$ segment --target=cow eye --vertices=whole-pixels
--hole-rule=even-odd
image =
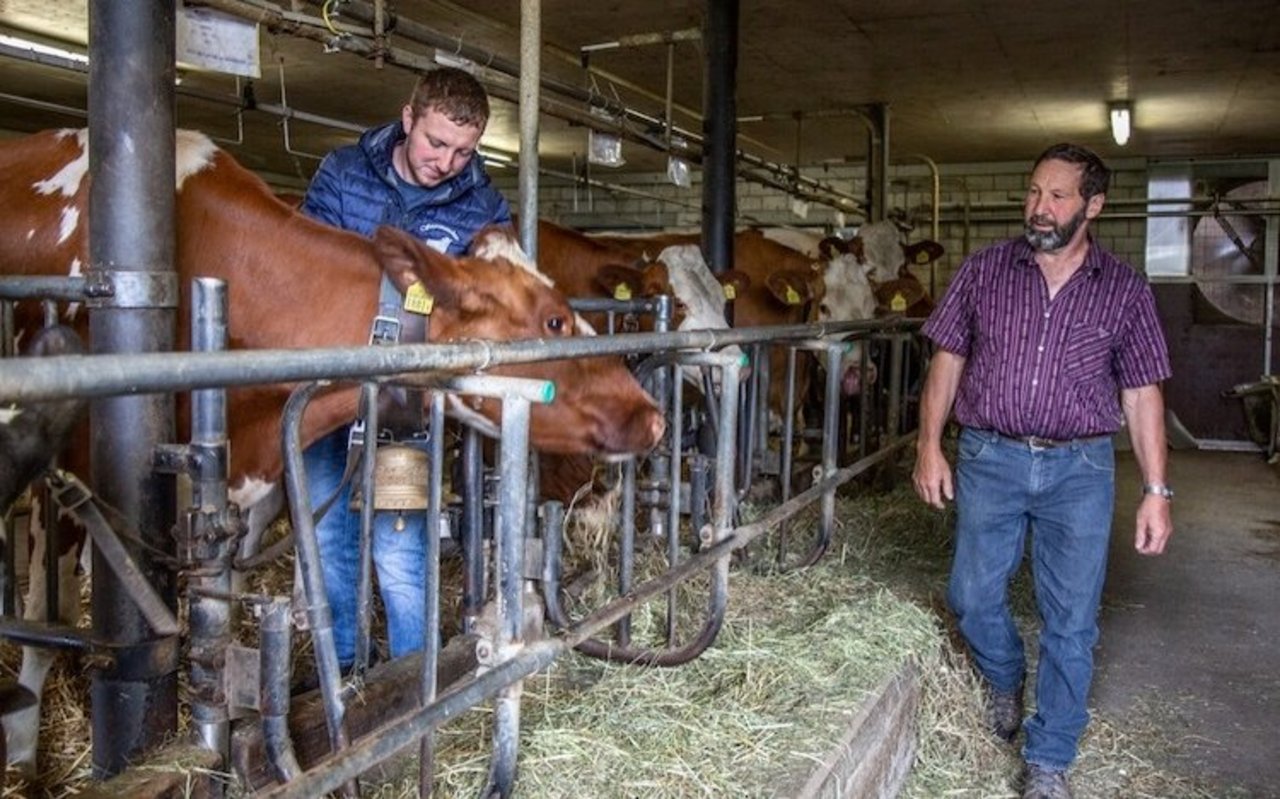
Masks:
[[[546,323],[546,327],[548,331],[554,334],[561,334],[565,328],[565,321],[564,317],[558,316],[552,316],[547,319]]]

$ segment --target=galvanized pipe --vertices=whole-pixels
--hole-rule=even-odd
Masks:
[[[794,346],[786,346],[786,376],[782,438],[780,445],[780,465],[779,469],[780,501],[785,502],[791,497],[793,460],[797,350]],[[777,561],[780,565],[785,562],[787,545],[788,525],[779,526],[778,539]]]
[[[377,440],[380,427],[378,403],[378,388],[376,383],[364,383],[361,388],[361,405],[363,413],[360,472],[359,476],[362,501],[359,514],[358,553],[359,570],[356,587],[356,616],[355,649],[352,671],[354,675],[363,675],[368,669],[370,655],[372,619],[373,546],[376,498],[376,462]],[[349,512],[349,508],[334,506],[326,511],[343,516]],[[353,456],[349,449],[347,457]]]
[[[0,299],[9,300],[56,300],[64,302],[85,302],[90,296],[87,291],[88,281],[85,277],[0,276]]]
[[[635,512],[636,460],[632,458],[621,464],[621,481],[619,550],[618,595],[623,597],[629,592],[634,581],[634,575],[636,539]],[[621,647],[630,646],[631,637],[630,616],[620,619],[615,630],[615,639]]]
[[[285,406],[282,422],[282,443],[285,463],[284,480],[289,503],[298,563],[307,604],[306,613],[310,627],[319,684],[324,705],[330,748],[335,752],[341,752],[348,744],[344,721],[345,707],[341,693],[341,676],[334,640],[332,615],[324,584],[320,555],[302,453],[300,429],[306,406],[325,386],[319,383],[310,383],[300,387],[291,394]],[[350,793],[358,794],[358,787],[352,784],[345,789]]]
[[[669,410],[668,447],[670,455],[667,474],[668,496],[666,527],[667,560],[670,567],[676,565],[679,560],[680,513],[683,452],[683,381],[677,373],[671,383],[671,406]],[[666,626],[666,641],[668,646],[673,646],[676,641],[677,617],[677,592],[673,589],[667,593]]]
[[[444,449],[445,395],[438,392],[431,398],[429,456],[431,474],[428,489],[428,504],[424,557],[426,562],[423,619],[424,631],[424,646],[420,690],[420,706],[425,707],[435,702],[438,680],[438,660],[441,646],[440,633],[441,614],[439,597],[441,584],[440,569],[443,497],[442,488],[445,464]],[[419,797],[431,796],[434,771],[434,730],[428,729],[422,737],[419,752]]]
[[[261,606],[262,616],[259,629],[260,655],[259,711],[267,760],[276,779],[282,782],[288,782],[298,777],[302,772],[295,755],[288,726],[288,715],[290,704],[291,646],[291,623],[290,600],[286,597],[275,597]]]
[[[0,401],[24,401],[164,392],[177,390],[319,380],[343,381],[382,376],[415,385],[425,378],[411,373],[469,371],[504,364],[525,363],[581,357],[667,351],[671,349],[711,350],[761,341],[821,338],[874,330],[911,329],[919,322],[891,319],[817,324],[629,334],[614,336],[504,342],[475,341],[444,344],[407,344],[384,347],[354,347],[296,350],[263,350],[210,353],[159,352],[86,356],[53,356],[45,358],[0,361]]]
[[[902,407],[904,394],[903,388],[904,372],[903,368],[905,340],[903,335],[894,334],[887,337],[890,348],[889,390],[886,423],[888,435],[894,437],[898,436],[901,432]]]
[[[464,560],[462,608],[463,633],[475,633],[475,623],[481,612],[487,590],[485,575],[484,543],[483,539],[484,509],[483,447],[480,433],[472,427],[466,427],[463,432],[462,467],[462,545]]]
[[[232,642],[231,569],[232,531],[226,529],[228,456],[226,391],[222,389],[203,389],[191,393],[191,448],[197,468],[192,477],[192,506],[188,534],[193,536],[191,550],[196,570],[189,578],[189,603],[191,708],[193,728],[201,746],[219,753],[224,763],[230,760],[230,723],[224,690],[226,649]],[[194,351],[208,352],[226,349],[228,325],[227,283],[210,277],[192,280],[191,340]]]
[[[519,95],[518,112],[519,132],[518,187],[520,240],[530,259],[536,262],[538,250],[537,227],[539,214],[538,196],[541,48],[541,0],[521,0]]]
[[[90,180],[88,192],[88,269],[123,277],[156,277],[159,284],[174,288],[174,100],[175,5],[161,0],[89,0],[90,31],[88,77]],[[154,446],[174,439],[173,397],[156,395],[107,399],[90,405],[92,486],[103,500],[119,511],[153,551],[173,554],[174,501],[166,479],[149,470]],[[178,698],[176,669],[149,666],[129,673],[95,669],[91,683],[93,770],[96,777],[115,775],[143,752],[161,744],[177,727]],[[90,346],[99,353],[162,351],[174,348],[175,307],[162,300],[149,298],[122,308],[106,302],[89,307]],[[92,579],[92,630],[103,639],[126,647],[151,640],[151,628],[108,565],[96,553]],[[144,557],[140,565],[168,607],[176,606],[175,575]]]
[[[498,509],[498,528],[495,540],[495,561],[498,565],[497,583],[498,621],[494,653],[499,662],[506,661],[519,652],[524,642],[523,627],[524,542],[525,514],[528,487],[530,402],[525,398],[505,397],[502,404],[500,461],[501,499]],[[480,795],[510,797],[515,780],[519,732],[519,718],[522,681],[516,680],[502,687],[495,700],[493,727],[493,750],[487,783]]]

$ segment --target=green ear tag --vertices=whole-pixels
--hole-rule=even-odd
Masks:
[[[633,297],[629,286],[625,283],[620,283],[615,287],[613,295],[615,300],[629,300]]]
[[[403,307],[408,312],[421,315],[430,315],[434,306],[434,298],[425,288],[421,282],[415,282],[406,290]]]
[[[800,295],[793,287],[788,286],[786,290],[786,303],[789,305],[799,305],[803,302]]]
[[[736,286],[731,283],[723,284],[723,292],[726,299],[731,301],[736,299]]]
[[[916,254],[916,263],[920,265],[924,265],[929,263],[929,255],[927,250],[922,250]]]

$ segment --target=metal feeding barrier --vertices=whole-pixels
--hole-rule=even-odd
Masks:
[[[191,709],[196,739],[228,764],[245,762],[233,754],[232,721],[255,712],[267,769],[259,784],[265,797],[309,797],[336,790],[355,795],[360,774],[417,743],[422,787],[431,786],[434,729],[482,701],[495,703],[487,794],[510,795],[515,782],[521,683],[570,649],[625,662],[675,666],[695,658],[715,641],[729,597],[729,556],[779,528],[814,502],[822,502],[818,533],[793,557],[784,531],[774,558],[781,569],[816,563],[831,542],[836,488],[888,458],[907,442],[914,323],[898,320],[669,333],[670,299],[574,302],[576,310],[608,313],[608,326],[635,314],[652,314],[654,332],[550,341],[478,342],[278,351],[226,352],[226,287],[217,281],[196,281],[191,352],[0,360],[0,402],[28,402],[134,393],[192,390],[191,443],[161,446],[156,468],[192,478],[193,502],[177,532],[189,612]],[[366,662],[346,680],[338,668],[301,452],[300,423],[307,405],[334,380],[361,382],[365,426],[377,432],[377,394],[390,385],[430,390],[424,495],[412,497],[413,512],[427,513],[426,646],[413,679],[412,701],[352,732]],[[544,381],[465,374],[496,365],[604,355],[627,355],[668,419],[666,437],[643,462],[631,457],[620,462],[619,562],[610,601],[576,618],[562,604],[561,505],[535,507],[528,425],[533,404],[550,401],[553,391]],[[227,497],[227,387],[299,382],[285,409],[282,433],[287,491],[305,609],[315,655],[327,754],[301,756],[289,731],[291,632],[288,599],[234,593],[231,577],[244,522]],[[495,479],[486,479],[481,434],[466,427],[459,447],[460,501],[446,508],[445,397],[453,393],[501,400],[501,441]],[[461,643],[476,669],[441,688],[440,593],[441,531],[454,529],[464,559]],[[820,449],[811,486],[793,495],[796,441],[797,375],[811,354],[822,363]],[[853,341],[860,342],[864,378],[874,362],[882,375],[877,392],[865,391],[853,415],[841,395],[841,368]],[[377,433],[365,436],[360,480],[362,549],[367,556],[377,495]],[[781,504],[753,523],[734,527],[737,507],[760,474],[777,479]],[[648,533],[663,542],[666,570],[640,583],[635,580],[636,518],[647,519]],[[675,587],[700,573],[709,575],[706,605],[698,624],[678,625]],[[0,280],[0,299],[76,298],[85,287],[43,280],[35,286]],[[634,641],[629,616],[642,604],[666,597],[666,623],[658,641]],[[777,434],[771,433],[769,350],[785,348],[784,403]],[[262,619],[257,650],[232,643],[233,616],[246,605]],[[361,577],[359,641],[369,641],[368,571]],[[701,372],[702,401],[687,407],[684,372]],[[546,637],[531,636],[545,616],[557,630]],[[687,515],[693,540],[687,549],[680,533]],[[677,629],[696,630],[683,640]]]

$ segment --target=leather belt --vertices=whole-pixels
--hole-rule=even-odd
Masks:
[[[1111,437],[1107,435],[1094,435],[1062,440],[1046,438],[1035,436],[1011,436],[998,432],[994,433],[999,437],[1008,441],[1027,446],[1033,450],[1060,448],[1079,443],[1084,444],[1096,442]]]

